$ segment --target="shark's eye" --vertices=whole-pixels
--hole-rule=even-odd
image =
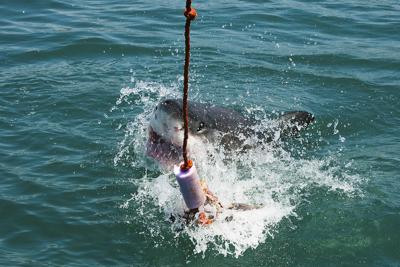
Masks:
[[[202,122],[200,122],[197,129],[198,132],[202,130],[204,127],[204,123]]]

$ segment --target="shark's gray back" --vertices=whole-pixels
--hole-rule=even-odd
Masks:
[[[213,133],[218,132],[230,143],[241,143],[242,139],[250,135],[255,135],[260,139],[267,142],[272,141],[278,132],[280,137],[291,136],[295,135],[302,129],[306,128],[314,119],[314,116],[310,113],[303,111],[294,111],[285,113],[276,119],[273,124],[265,129],[254,129],[258,121],[246,117],[239,112],[232,109],[223,107],[208,103],[202,103],[191,101],[189,103],[189,121],[196,126],[199,122],[203,123],[209,137],[213,135]],[[173,113],[181,117],[183,104],[181,99],[166,99],[159,104],[162,108],[167,109],[169,113]]]
[[[217,130],[223,132],[241,132],[243,131],[253,124],[252,120],[248,119],[240,113],[234,110],[218,106],[211,104],[206,104],[195,102],[191,102],[189,105],[189,118],[194,120],[201,121],[205,123],[207,128]]]

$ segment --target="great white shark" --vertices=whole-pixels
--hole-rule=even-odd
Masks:
[[[255,145],[261,145],[265,143],[275,142],[281,139],[297,135],[301,130],[305,128],[314,121],[314,117],[311,113],[304,111],[292,111],[284,113],[272,121],[271,126],[264,128],[260,127],[260,121],[247,117],[235,110],[211,104],[201,103],[189,101],[189,139],[188,143],[189,155],[194,147],[203,146],[210,143],[215,146],[223,148],[227,151],[242,151],[250,148]],[[151,118],[148,132],[149,136],[147,144],[147,154],[160,162],[167,164],[177,164],[181,158],[181,149],[183,142],[182,99],[164,99],[155,108]],[[250,138],[253,141],[249,143]]]

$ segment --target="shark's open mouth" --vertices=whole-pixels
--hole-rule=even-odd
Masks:
[[[179,160],[181,148],[177,146],[166,140],[159,134],[149,125],[148,132],[148,139],[147,143],[146,148],[147,155],[153,158],[162,163],[168,164],[171,161],[175,163]]]
[[[163,143],[167,142],[163,139],[162,138],[161,134],[160,136],[156,131],[155,132],[151,126],[149,126],[148,131],[148,142],[155,143]]]

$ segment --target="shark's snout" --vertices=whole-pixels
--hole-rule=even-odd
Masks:
[[[164,100],[159,103],[154,110],[150,123],[149,132],[149,136],[157,136],[159,140],[170,143],[178,147],[182,145],[183,139],[183,129],[181,120],[179,102],[172,100]]]
[[[155,113],[159,112],[163,112],[168,114],[176,119],[180,118],[182,113],[182,108],[181,103],[174,99],[167,99],[162,101],[156,106],[155,111]]]
[[[158,159],[170,154],[169,150],[174,151],[173,155],[180,155],[175,151],[181,151],[183,143],[184,131],[182,120],[182,103],[177,99],[167,99],[160,102],[155,108],[151,118],[148,133],[147,154],[152,157]],[[189,117],[189,135],[188,152],[190,153],[192,147],[200,148],[204,138],[200,132],[193,133],[193,128],[197,127],[198,121],[191,116]]]

